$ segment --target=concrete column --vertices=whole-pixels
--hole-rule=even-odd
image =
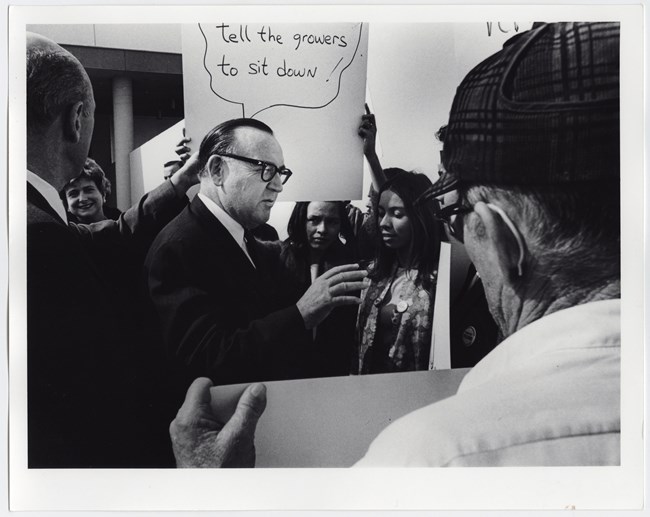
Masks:
[[[118,76],[113,78],[112,86],[113,96],[113,134],[116,181],[115,190],[118,208],[123,211],[131,206],[131,189],[129,153],[133,150],[134,142],[133,102],[132,87],[132,80],[128,77]]]

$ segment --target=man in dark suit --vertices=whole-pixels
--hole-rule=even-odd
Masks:
[[[208,376],[217,384],[310,377],[314,368],[314,349],[311,329],[320,323],[336,306],[360,303],[354,292],[363,288],[365,275],[356,264],[336,267],[317,279],[298,301],[288,292],[278,254],[251,237],[248,231],[267,221],[272,207],[291,173],[284,165],[282,149],[268,126],[254,119],[236,119],[220,124],[208,133],[201,144],[199,154],[200,192],[188,207],[158,235],[149,252],[145,265],[151,297],[157,310],[169,357],[180,376],[176,390],[180,402],[190,381],[198,376]]]
[[[152,430],[143,388],[146,380],[138,363],[141,359],[131,308],[120,295],[127,278],[114,274],[124,265],[123,276],[143,261],[146,250],[158,231],[186,205],[186,191],[196,180],[194,158],[168,181],[148,195],[116,221],[105,221],[91,225],[69,225],[58,192],[68,181],[80,173],[87,155],[93,130],[95,105],[92,88],[85,70],[73,56],[54,42],[35,34],[27,34],[27,299],[28,361],[28,464],[30,468],[159,466],[166,461],[161,455],[162,446],[171,451],[163,439],[168,427],[163,424],[158,431]],[[110,272],[104,269],[105,263],[97,259],[108,252],[120,263]]]

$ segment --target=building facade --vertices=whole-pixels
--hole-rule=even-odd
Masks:
[[[109,204],[124,210],[138,199],[131,199],[131,187],[129,153],[184,118],[181,43],[181,26],[166,24],[132,24],[106,25],[88,24],[84,25],[27,25],[27,30],[41,34],[54,40],[77,57],[87,71],[93,86],[96,103],[95,128],[89,154],[102,167],[114,187],[108,199]],[[166,160],[161,158],[161,181],[163,176],[162,163]]]

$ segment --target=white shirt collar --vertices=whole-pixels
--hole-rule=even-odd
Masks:
[[[575,348],[578,342],[581,348],[612,346],[620,346],[620,299],[611,299],[582,304],[555,312],[530,323],[507,338],[486,356],[465,376],[458,389],[459,393],[484,383],[504,373],[509,372],[536,361],[539,356],[544,356],[561,350]]]
[[[67,224],[67,214],[63,203],[59,196],[59,194],[54,187],[34,173],[28,170],[27,171],[27,182],[31,184],[45,199],[49,204],[61,218],[63,222]]]
[[[244,252],[247,257],[254,266],[254,263],[250,256],[249,256],[244,238],[244,228],[224,210],[211,199],[205,195],[199,192],[198,195],[200,199],[208,209],[227,230],[236,242]]]

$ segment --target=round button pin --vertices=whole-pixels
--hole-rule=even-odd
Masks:
[[[469,326],[463,331],[462,338],[463,344],[467,347],[471,346],[475,341],[477,336],[477,332],[476,330],[473,326]]]
[[[397,312],[402,313],[404,313],[408,308],[408,304],[405,300],[401,300],[397,305],[396,308]]]

